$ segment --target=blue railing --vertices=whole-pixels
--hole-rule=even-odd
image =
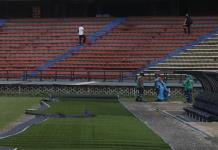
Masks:
[[[0,27],[4,26],[6,22],[6,20],[4,19],[0,19]]]

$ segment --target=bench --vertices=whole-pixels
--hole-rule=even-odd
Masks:
[[[216,116],[207,112],[203,111],[202,110],[191,107],[187,107],[183,109],[185,110],[187,116],[194,119],[199,121],[206,122],[218,121],[218,116]]]

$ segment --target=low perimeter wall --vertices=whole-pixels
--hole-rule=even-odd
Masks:
[[[99,96],[106,95],[113,95],[128,96],[132,96],[136,94],[136,89],[134,84],[117,84],[113,83],[107,84],[109,83],[93,84],[81,84],[77,83],[73,84],[66,84],[42,83],[18,83],[14,83],[12,84],[6,83],[2,84],[1,82],[0,87],[0,94],[3,95],[19,95],[40,96],[47,96],[51,94],[60,95],[101,95]],[[183,94],[183,90],[182,86],[176,85],[172,85],[167,87],[171,88],[170,89],[171,93],[172,96],[176,95],[180,95]],[[153,95],[156,93],[152,84],[148,85],[145,85],[145,95]],[[195,92],[199,92],[197,91],[201,90],[201,86],[195,86],[194,91]]]

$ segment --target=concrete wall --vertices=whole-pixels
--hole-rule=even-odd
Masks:
[[[0,87],[0,94],[3,95],[20,95],[41,96],[48,96],[49,94],[66,95],[113,95],[128,96],[132,96],[136,94],[136,91],[135,86],[120,86],[112,85],[114,86],[104,85],[51,85],[36,85],[32,84],[28,85],[22,84],[1,84]],[[177,95],[182,95],[183,93],[183,88],[181,87],[172,87],[174,86],[170,87],[171,94],[172,96]],[[155,93],[154,87],[150,86],[146,86],[145,91],[145,95],[154,95]],[[201,88],[200,87],[196,87],[195,89],[194,87],[194,92],[201,90]]]

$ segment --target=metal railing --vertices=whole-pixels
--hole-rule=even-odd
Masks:
[[[17,80],[22,81],[64,81],[62,80],[69,81],[81,80],[90,81],[96,80],[101,81],[111,81],[118,82],[133,81],[133,83],[136,79],[136,75],[128,71],[83,71],[85,70],[77,71],[71,71],[51,70],[42,70],[36,75],[31,75],[32,70],[1,70],[0,73],[0,79],[3,81]],[[166,73],[161,73],[161,75],[164,81],[168,82],[173,81],[181,82],[185,79],[185,75],[184,74]],[[148,72],[146,73],[145,74],[145,81],[151,82],[154,80],[154,76],[155,72]]]

